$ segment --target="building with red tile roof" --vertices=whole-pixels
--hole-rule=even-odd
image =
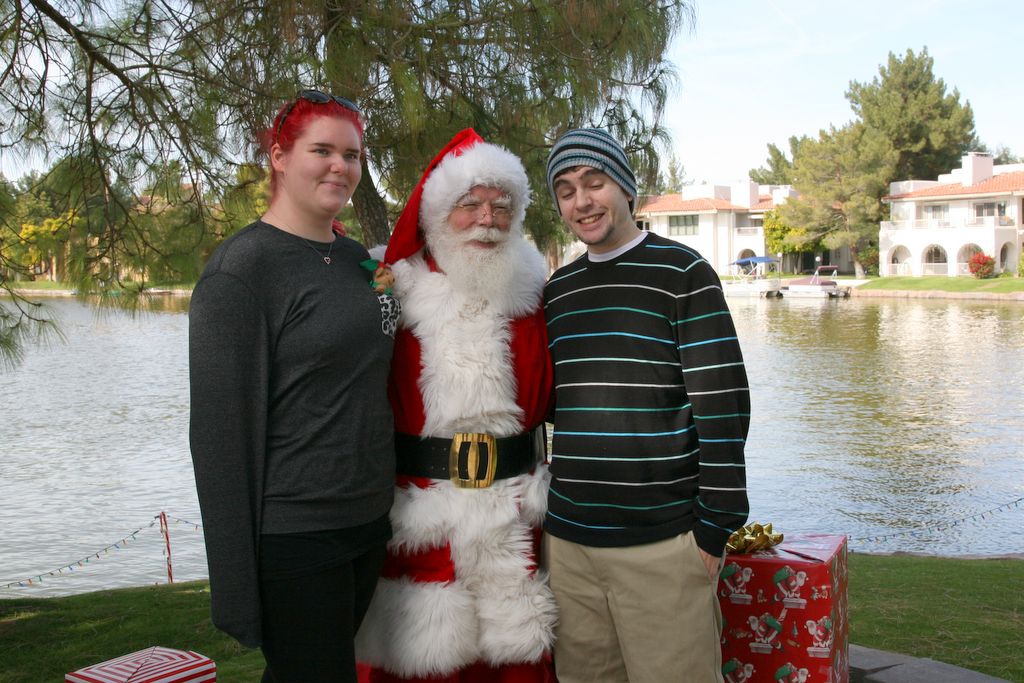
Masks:
[[[681,193],[641,198],[635,214],[639,226],[694,248],[722,275],[732,273],[731,264],[738,259],[754,256],[778,256],[767,252],[763,227],[763,215],[797,194],[790,185],[759,185],[747,179],[727,185],[694,185],[683,187]],[[854,268],[847,248],[822,254],[784,254],[782,271],[798,271],[810,269],[824,257],[824,263],[838,265],[844,273]]]
[[[693,185],[684,187],[679,194],[641,197],[635,215],[639,226],[694,248],[722,275],[730,272],[730,264],[740,258],[767,255],[763,225],[764,214],[796,194],[791,186],[776,186],[762,185],[746,180],[727,185]]]
[[[910,180],[891,183],[889,195],[882,200],[890,205],[890,220],[881,222],[879,241],[880,275],[969,275],[967,264],[973,254],[983,252],[996,258],[996,271],[1014,271],[1024,249],[1024,230],[1020,224],[1024,213],[1024,164],[995,165],[989,154],[971,153],[963,157],[961,167],[941,176],[935,181]]]

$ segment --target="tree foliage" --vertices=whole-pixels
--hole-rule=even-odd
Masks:
[[[79,246],[70,262],[81,290],[144,289],[150,278],[187,279],[195,271],[195,256],[242,223],[237,199],[261,181],[258,144],[277,108],[301,87],[318,87],[361,103],[366,117],[367,162],[353,202],[358,234],[369,244],[386,241],[393,215],[429,160],[456,131],[468,126],[523,157],[537,201],[528,214],[527,229],[542,249],[562,238],[555,213],[547,202],[543,168],[553,138],[569,127],[589,124],[608,128],[623,141],[642,180],[657,176],[657,147],[667,139],[660,120],[672,73],[663,56],[675,31],[691,17],[693,5],[685,0],[479,0],[457,3],[439,0],[354,2],[238,0],[0,0],[0,100],[0,155],[56,162],[42,182],[62,189],[53,198],[55,216],[74,211],[77,229],[68,239]],[[0,244],[19,241],[20,230],[7,211],[0,216]],[[0,287],[25,274],[25,264],[6,261],[0,269]],[[175,210],[155,213],[142,198],[161,197]],[[141,262],[141,271],[125,265]],[[258,215],[252,205],[247,220]]]
[[[793,185],[793,162],[796,158],[803,143],[807,141],[809,137],[805,136],[793,136],[789,137],[790,157],[786,157],[785,153],[772,143],[767,144],[769,155],[766,160],[767,166],[749,170],[749,176],[751,180],[759,184],[770,185]]]
[[[978,147],[972,108],[968,102],[961,103],[959,91],[955,88],[948,94],[944,81],[933,74],[933,60],[926,47],[918,54],[909,48],[902,58],[890,52],[887,64],[879,67],[879,74],[869,83],[851,82],[846,95],[855,113],[864,125],[881,133],[889,142],[898,155],[892,179],[933,179],[955,167],[965,153]]]
[[[1010,148],[1005,145],[999,144],[991,153],[993,156],[993,163],[997,165],[1013,164],[1024,163],[1024,156],[1014,154]],[[983,145],[981,151],[985,150]]]
[[[919,54],[910,49],[901,57],[890,52],[887,64],[879,66],[879,75],[870,83],[851,82],[846,95],[857,118],[843,127],[820,131],[818,138],[790,137],[791,162],[775,145],[769,145],[768,166],[751,170],[750,177],[756,181],[793,185],[800,195],[780,206],[779,217],[789,228],[782,239],[782,251],[850,248],[858,275],[871,268],[878,259],[875,238],[884,213],[881,199],[892,181],[906,179],[931,179],[953,168],[967,150],[978,148],[970,103],[961,103],[958,90],[948,93],[944,82],[934,76],[932,59],[925,47]]]
[[[667,170],[660,171],[657,175],[653,185],[641,185],[640,193],[650,195],[661,195],[681,192],[682,187],[690,183],[687,178],[684,167],[673,152],[668,159]]]
[[[857,252],[868,244],[877,233],[883,209],[880,199],[887,188],[898,156],[881,133],[860,123],[853,123],[841,128],[821,132],[818,139],[805,142],[794,163],[794,186],[800,196],[788,200],[779,207],[779,219],[795,228],[785,238],[786,243],[804,251],[816,242],[828,250],[849,246],[859,275],[863,274],[863,265]]]
[[[818,246],[813,244],[813,240],[803,239],[803,231],[788,224],[783,220],[778,209],[771,209],[764,214],[763,221],[763,227],[765,239],[766,253],[770,254],[787,253],[794,253]],[[799,239],[789,237],[796,234],[802,235]]]

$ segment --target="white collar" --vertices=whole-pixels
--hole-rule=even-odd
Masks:
[[[591,262],[605,262],[614,259],[630,250],[642,242],[647,236],[648,232],[640,232],[642,233],[629,242],[611,251],[597,254],[588,251],[588,260]]]

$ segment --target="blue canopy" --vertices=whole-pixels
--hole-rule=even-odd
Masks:
[[[756,256],[750,257],[743,258],[731,263],[731,265],[748,265],[766,263],[777,263],[779,259],[767,256]]]

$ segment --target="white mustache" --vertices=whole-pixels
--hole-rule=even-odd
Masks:
[[[464,243],[473,241],[489,243],[500,243],[508,240],[510,232],[501,230],[495,227],[478,226],[462,232],[458,234],[460,241]]]

